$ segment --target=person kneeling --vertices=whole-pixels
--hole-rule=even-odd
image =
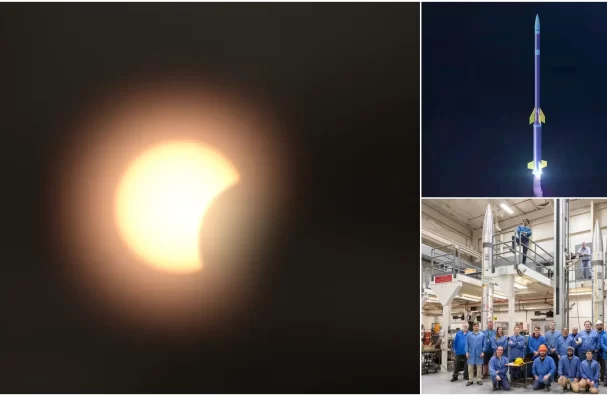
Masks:
[[[580,388],[580,384],[579,380],[580,376],[580,361],[578,357],[574,355],[575,348],[572,346],[567,347],[567,355],[560,357],[558,367],[558,384],[563,387],[563,391],[567,391],[568,385],[574,393],[578,393]]]
[[[493,390],[497,390],[500,386],[505,390],[510,390],[510,385],[508,379],[506,375],[508,360],[503,354],[503,347],[499,346],[496,350],[496,355],[491,358],[489,362],[489,371],[493,384]]]
[[[543,389],[550,392],[550,388],[556,369],[554,361],[551,357],[547,356],[547,347],[543,344],[538,347],[539,357],[534,360],[532,368],[532,374],[534,378],[533,388],[534,390]]]
[[[580,374],[581,378],[580,383],[580,390],[583,391],[588,390],[594,394],[598,393],[600,371],[600,367],[597,361],[593,359],[593,354],[592,350],[586,351],[586,359],[580,365]]]

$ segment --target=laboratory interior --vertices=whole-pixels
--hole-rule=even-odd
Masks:
[[[602,342],[605,309],[605,239],[607,231],[607,199],[423,199],[421,203],[421,359],[421,385],[423,394],[537,393],[540,389],[549,393],[576,392],[607,393],[607,379]],[[559,374],[559,365],[575,361],[578,369],[563,368],[577,374]],[[549,358],[554,362],[554,369],[550,370]]]

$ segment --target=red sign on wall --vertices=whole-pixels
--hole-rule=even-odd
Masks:
[[[453,281],[453,275],[451,274],[447,275],[434,276],[434,283],[444,283]]]

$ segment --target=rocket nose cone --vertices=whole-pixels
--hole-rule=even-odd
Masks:
[[[492,242],[493,236],[493,216],[490,203],[488,204],[485,215],[483,225],[483,242]]]
[[[539,30],[540,27],[539,14],[536,14],[535,23],[535,29],[538,30]]]
[[[598,252],[603,252],[603,240],[601,231],[598,220],[596,220],[596,221],[593,233],[592,243],[592,247],[595,252],[600,253]]]

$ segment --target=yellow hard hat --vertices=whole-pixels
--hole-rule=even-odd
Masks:
[[[521,365],[524,364],[524,360],[523,359],[519,357],[520,358],[518,358],[513,362],[517,365]]]

